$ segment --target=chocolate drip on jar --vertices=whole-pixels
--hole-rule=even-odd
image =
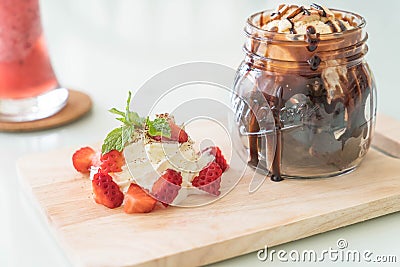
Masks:
[[[281,135],[282,124],[280,118],[280,112],[283,106],[283,89],[280,85],[276,92],[276,95],[271,104],[271,110],[273,114],[275,122],[275,127],[276,141],[275,139],[276,144],[274,156],[272,163],[271,170],[271,181],[278,182],[283,180],[281,173],[281,163],[282,141],[282,133]]]
[[[257,167],[259,162],[258,153],[258,136],[256,135],[250,135],[248,136],[249,142],[249,147],[250,157],[249,164],[252,166]],[[256,117],[253,111],[251,109],[251,117],[249,125],[249,132],[252,133],[256,133],[260,131],[259,125]]]
[[[308,45],[307,47],[308,51],[312,52],[316,50],[320,41],[320,34],[316,32],[316,29],[312,26],[308,26],[306,30],[307,33],[306,34],[305,38]]]
[[[321,61],[320,57],[316,55],[314,55],[307,61],[310,66],[311,70],[313,70],[313,71],[317,70],[319,65],[320,65]]]

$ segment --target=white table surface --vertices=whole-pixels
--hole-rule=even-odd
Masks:
[[[65,147],[77,147],[103,139],[108,130],[118,123],[105,111],[111,107],[119,107],[123,104],[128,90],[135,90],[151,76],[170,66],[189,61],[208,61],[221,63],[235,68],[243,58],[242,47],[244,39],[242,31],[246,17],[259,10],[275,7],[280,1],[238,0],[234,1],[222,0],[189,1],[185,0],[164,1],[144,0],[42,0],[43,20],[53,64],[59,79],[63,85],[84,91],[91,95],[94,105],[92,113],[78,122],[56,129],[31,133],[18,134],[0,133],[0,211],[0,266],[71,266],[63,252],[55,241],[38,213],[24,196],[18,184],[15,162],[21,155]],[[400,42],[400,20],[398,16],[400,1],[381,0],[377,1],[336,1],[332,4],[325,4],[333,1],[319,1],[323,4],[363,14],[368,21],[369,43],[370,51],[366,58],[375,74],[378,86],[378,102],[380,111],[400,119],[399,54],[396,50]],[[400,212],[379,218],[283,245],[274,249],[296,250],[314,249],[321,250],[336,246],[338,238],[345,238],[352,249],[368,249],[377,254],[395,254],[400,262]],[[260,262],[254,252],[246,255],[218,263],[213,266],[281,266],[279,262]],[[308,2],[290,1],[294,3],[309,4]],[[294,266],[307,266],[304,262]],[[352,267],[352,263],[347,264],[340,264]]]

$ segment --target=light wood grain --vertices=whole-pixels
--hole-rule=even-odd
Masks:
[[[390,155],[400,158],[400,122],[389,116],[381,114],[377,119],[376,126],[378,130],[375,134],[372,145],[381,150]]]
[[[90,180],[76,173],[72,167],[70,158],[75,148],[43,154],[27,156],[19,160],[18,168],[25,191],[31,194],[45,216],[60,243],[76,266],[192,266],[205,264],[225,259],[260,249],[265,245],[272,246],[295,240],[398,211],[400,210],[400,167],[399,160],[372,149],[360,167],[350,174],[324,179],[300,180],[288,180],[278,183],[267,181],[253,194],[247,193],[252,171],[248,170],[243,178],[231,193],[213,204],[196,208],[182,208],[170,207],[166,209],[160,209],[148,214],[130,215],[124,214],[121,208],[110,210],[94,203],[91,197]],[[378,127],[377,133],[386,136]],[[226,174],[235,176],[235,170]],[[387,137],[388,142],[396,143]],[[393,133],[400,129],[392,129]]]

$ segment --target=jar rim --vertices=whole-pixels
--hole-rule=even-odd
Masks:
[[[357,25],[353,28],[342,32],[328,33],[320,34],[320,38],[329,39],[339,38],[358,31],[362,30],[366,25],[366,21],[364,17],[356,13],[350,11],[346,11],[338,9],[329,9],[335,13],[340,13],[345,15],[349,15],[354,18],[358,20]],[[277,37],[286,37],[290,36],[293,40],[287,39],[287,41],[292,42],[296,40],[296,38],[304,36],[304,34],[284,33],[274,32],[264,29],[263,29],[258,26],[254,24],[254,19],[258,16],[265,13],[270,14],[275,10],[272,9],[269,9],[257,12],[249,16],[247,20],[246,25],[257,31],[261,33],[267,37],[268,35],[272,35],[276,38]]]

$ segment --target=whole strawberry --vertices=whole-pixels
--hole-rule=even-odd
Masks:
[[[82,147],[73,154],[72,159],[73,165],[75,169],[79,172],[84,173],[89,173],[90,169],[90,168],[93,164],[96,152],[90,147]]]

